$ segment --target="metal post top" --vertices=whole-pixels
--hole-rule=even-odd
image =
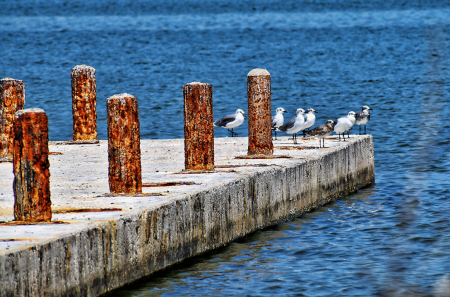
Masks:
[[[257,68],[252,70],[248,73],[247,77],[248,76],[270,76],[270,73],[265,69]]]
[[[7,77],[5,78],[0,79],[0,82],[17,81],[15,82],[23,83],[23,81],[21,80],[11,78]]]
[[[73,70],[84,69],[94,69],[94,70],[96,69],[90,66],[89,66],[82,64],[84,65],[76,65],[73,69]]]
[[[30,113],[45,113],[45,111],[39,108],[30,108],[28,109],[22,109],[18,111],[15,113],[15,117],[18,117],[23,114]]]
[[[192,82],[185,85],[202,85],[207,86],[211,84],[199,82],[195,81]]]
[[[135,96],[125,93],[121,93],[123,94],[116,94],[112,96],[107,99],[109,102],[109,100],[118,99],[123,99],[128,97],[132,97],[134,98]]]

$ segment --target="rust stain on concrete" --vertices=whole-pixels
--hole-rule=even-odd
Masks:
[[[143,183],[142,187],[164,187],[173,186],[190,185],[194,185],[198,183],[193,182],[175,181],[174,182],[170,182],[152,183]]]

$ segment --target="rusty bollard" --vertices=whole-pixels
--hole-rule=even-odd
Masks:
[[[269,155],[273,155],[273,149],[271,125],[271,83],[270,74],[267,70],[261,69],[252,69],[247,76],[248,114],[248,155],[257,155],[255,154]]]
[[[73,141],[93,141],[97,140],[97,129],[96,96],[96,88],[95,69],[89,66],[83,65],[78,65],[73,68],[71,74],[72,98],[73,120]]]
[[[12,161],[14,142],[14,132],[13,128],[14,118],[14,114],[19,110],[23,109],[25,101],[25,85],[23,81],[10,78],[4,78],[0,80],[0,160],[8,161]]]
[[[107,99],[108,144],[109,176],[109,185],[111,193],[142,193],[141,159],[140,144],[140,126],[137,100],[134,96],[127,94],[118,94]]]
[[[13,156],[14,178],[13,186],[15,202],[14,207],[14,220],[18,221],[33,222],[48,222],[52,219],[50,192],[50,176],[48,154],[48,117],[42,109],[33,108],[31,109],[20,110],[15,113],[14,130],[14,152]]]
[[[198,82],[193,82],[185,85],[183,89],[184,99],[184,133],[185,139],[184,143],[185,155],[185,170],[214,170],[214,134],[212,96],[212,85]]]

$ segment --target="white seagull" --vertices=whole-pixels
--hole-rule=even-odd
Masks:
[[[366,133],[366,125],[370,119],[370,114],[369,110],[373,110],[366,105],[362,107],[362,111],[356,114],[356,123],[359,127],[359,133],[361,136],[361,125],[364,125],[364,136]]]
[[[310,109],[307,109],[306,114],[304,114],[304,119],[305,121],[303,129],[304,135],[305,136],[306,131],[304,130],[308,129],[308,131],[310,127],[314,125],[316,117],[315,117],[314,113],[319,113],[312,108],[308,108]]]
[[[284,123],[284,118],[283,113],[287,113],[288,112],[281,107],[280,107],[276,109],[276,115],[271,117],[271,120],[272,130],[274,130],[275,135],[275,139],[277,139],[276,136],[276,129],[283,125]]]
[[[357,114],[353,111],[350,111],[347,116],[347,117],[350,121],[352,124],[352,125],[349,129],[345,130],[347,131],[348,139],[349,137],[349,131],[352,130],[353,125],[355,124],[356,120],[355,115]],[[344,136],[345,138],[345,133]]]
[[[238,135],[237,133],[233,132],[233,128],[240,126],[244,121],[245,112],[241,109],[237,109],[235,114],[233,114],[227,115],[218,120],[214,121],[214,126],[216,126],[228,129],[229,132],[231,132],[231,136]]]
[[[306,135],[310,137],[315,137],[319,138],[319,149],[321,146],[321,139],[323,139],[323,146],[325,149],[324,143],[325,137],[329,136],[333,132],[335,123],[333,120],[328,120],[325,124],[317,127],[311,130],[306,132]]]
[[[279,127],[277,131],[285,132],[289,134],[293,134],[294,145],[295,144],[297,143],[297,133],[303,129],[304,122],[304,118],[303,115],[305,111],[301,108],[299,108],[298,110],[297,108],[296,116],[295,116],[289,121],[285,124]]]
[[[334,128],[334,132],[338,133],[339,137],[339,142],[340,140],[340,134],[343,134],[344,136],[344,142],[345,140],[345,135],[344,133],[350,129],[353,125],[349,118],[346,116],[339,118],[335,121],[333,122],[335,123]]]

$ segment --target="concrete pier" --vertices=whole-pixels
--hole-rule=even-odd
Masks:
[[[231,241],[262,228],[296,216],[347,195],[374,182],[374,156],[372,135],[352,136],[345,142],[338,142],[336,137],[327,138],[327,148],[317,150],[317,140],[301,140],[295,147],[287,137],[280,137],[274,144],[273,159],[242,159],[237,157],[247,154],[248,138],[215,138],[215,171],[206,173],[184,171],[184,140],[141,140],[143,194],[110,194],[108,184],[108,151],[107,140],[93,145],[66,145],[55,142],[49,145],[49,158],[51,166],[52,222],[24,225],[13,222],[14,201],[12,163],[0,163],[0,262],[0,296],[97,296],[188,258],[222,246]]]

